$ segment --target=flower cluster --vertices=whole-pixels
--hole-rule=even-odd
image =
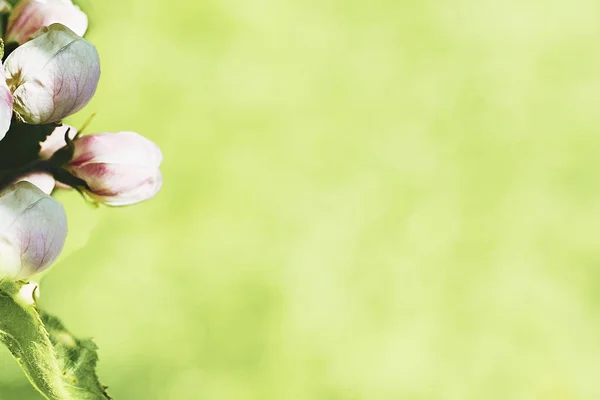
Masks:
[[[8,16],[6,26],[2,27],[4,49],[0,48],[4,76],[0,75],[0,279],[24,279],[50,266],[62,250],[67,232],[66,215],[62,205],[50,195],[56,188],[74,188],[93,201],[112,206],[130,205],[153,197],[160,189],[162,178],[159,168],[162,158],[161,150],[149,140],[134,132],[105,133],[86,135],[77,132],[75,128],[62,124],[61,120],[82,109],[94,96],[100,77],[100,62],[96,48],[82,37],[87,29],[87,16],[70,0],[21,0],[16,3],[0,0],[0,13]]]

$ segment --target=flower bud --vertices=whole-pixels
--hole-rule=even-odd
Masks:
[[[108,133],[80,137],[73,142],[75,148],[73,159],[67,165],[67,170],[77,177],[84,180],[90,188],[86,190],[93,200],[113,206],[120,206],[134,204],[148,199],[154,196],[160,188],[162,183],[162,177],[159,167],[162,160],[162,154],[158,146],[149,140],[134,132],[120,132],[112,134]]]
[[[90,101],[97,87],[100,75],[100,67],[98,54],[94,46],[63,25],[53,24],[43,30],[41,35],[17,48],[7,57],[4,68],[8,86],[13,95],[15,111],[20,119],[29,124],[44,124],[58,121],[80,110]]]
[[[73,4],[71,0],[20,0],[10,15],[5,37],[7,42],[16,42],[20,44],[24,43],[33,37],[37,31],[56,22],[66,26],[78,35],[83,36],[87,30],[88,22],[87,16],[78,7]]]
[[[16,280],[24,279],[49,267],[61,252],[66,238],[67,230],[66,214],[61,204],[28,182],[19,182],[0,194],[0,278],[7,278]]]

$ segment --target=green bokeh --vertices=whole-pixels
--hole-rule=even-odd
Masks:
[[[88,0],[86,9],[93,23],[88,37],[100,51],[103,73],[96,97],[87,108],[69,121],[77,126],[96,111],[90,131],[135,130],[157,142],[164,151],[164,187],[156,199],[131,208],[91,210],[76,194],[61,194],[69,213],[70,234],[67,253],[42,282],[41,304],[80,336],[93,336],[100,348],[99,374],[115,399],[290,400],[459,400],[600,399],[600,338],[600,3],[589,0],[496,0],[420,1],[387,0],[217,1]],[[38,399],[6,351],[0,359],[0,399]]]

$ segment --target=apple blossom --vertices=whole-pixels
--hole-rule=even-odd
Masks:
[[[66,165],[66,169],[75,176],[85,181],[89,187],[85,189],[89,196],[98,202],[113,206],[129,205],[146,200],[154,196],[160,188],[162,183],[162,176],[159,169],[162,159],[162,153],[156,144],[134,132],[120,132],[115,134],[108,133],[85,136],[73,140],[74,152],[72,160]]]
[[[14,103],[13,108],[21,120],[30,124],[45,124],[58,121],[78,111],[86,105],[95,93],[100,75],[100,64],[98,54],[94,46],[61,24],[53,24],[42,30],[42,34],[17,48],[7,57],[4,68],[8,86],[13,95]]]
[[[29,182],[19,182],[0,193],[0,278],[24,279],[49,267],[58,256],[63,248],[67,232],[66,214],[61,204]]]
[[[84,35],[87,29],[88,21],[86,14],[73,4],[71,0],[20,0],[11,13],[8,22],[5,38],[5,42],[16,42],[20,44],[24,43],[33,37],[35,33],[44,27],[55,23],[59,23],[64,25],[80,36]]]

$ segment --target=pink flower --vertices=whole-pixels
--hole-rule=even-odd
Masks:
[[[101,203],[113,206],[120,206],[134,204],[148,199],[154,196],[160,188],[162,183],[162,176],[159,169],[162,159],[162,153],[156,144],[134,132],[120,132],[115,134],[108,133],[85,136],[79,138],[74,141],[75,151],[72,159],[65,168],[75,176],[85,181],[89,187],[87,191],[91,198]]]
[[[37,31],[46,26],[57,23],[64,25],[80,36],[84,35],[87,29],[88,21],[86,14],[73,4],[71,0],[20,0],[11,13],[9,19],[5,37],[7,42],[16,42],[20,44],[24,43],[32,38]]]

